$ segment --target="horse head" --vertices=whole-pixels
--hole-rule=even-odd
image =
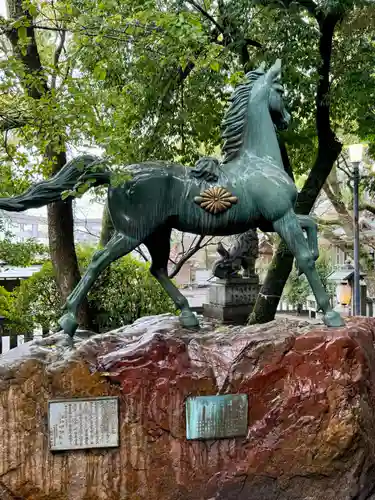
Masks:
[[[269,113],[270,118],[269,123],[270,127],[274,126],[279,129],[285,129],[289,124],[290,120],[290,116],[285,107],[283,97],[284,90],[280,80],[281,70],[281,61],[277,60],[275,64],[267,71],[265,71],[265,62],[257,69],[246,74],[246,81],[236,87],[231,98],[231,103],[226,113],[222,124],[223,130],[222,136],[225,142],[222,149],[223,157],[223,164],[227,163],[239,156],[244,147],[249,149],[249,143],[259,141],[254,135],[254,126],[259,128],[259,120],[264,117]],[[249,122],[253,124],[253,129],[248,126]],[[250,139],[248,134],[252,135],[252,141]],[[263,132],[268,135],[266,128]]]
[[[249,80],[254,82],[250,97],[250,101],[259,100],[267,100],[272,120],[278,130],[283,130],[287,128],[290,122],[291,117],[286,108],[284,101],[284,88],[281,82],[281,61],[279,58],[272,67],[266,72],[264,63],[255,71],[251,72],[246,75]]]

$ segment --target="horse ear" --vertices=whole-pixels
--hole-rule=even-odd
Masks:
[[[277,59],[273,66],[269,69],[266,75],[266,79],[269,84],[273,84],[272,83],[281,73],[281,59]]]
[[[256,73],[265,73],[266,63],[265,64],[264,60],[255,72]]]
[[[255,70],[252,70],[247,73],[246,72],[246,77],[251,81],[255,78],[255,79],[259,77],[260,75],[264,75],[265,73],[266,63],[264,62],[262,62],[259,67]]]

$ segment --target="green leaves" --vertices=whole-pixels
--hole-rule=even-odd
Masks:
[[[21,43],[26,41],[27,35],[27,28],[25,26],[21,26],[17,28],[17,32]]]
[[[13,242],[9,233],[4,240],[0,240],[0,260],[11,266],[18,266],[23,267],[42,262],[45,260],[48,255],[48,248],[44,245],[38,243],[34,240],[30,239],[24,242]]]
[[[212,61],[210,64],[210,68],[214,71],[218,72],[220,69],[220,65],[218,61]]]
[[[142,316],[168,312],[175,313],[175,308],[170,299],[159,284],[151,275],[147,265],[140,263],[129,255],[114,264],[102,274],[94,286],[89,296],[90,307],[97,312],[96,319],[96,328],[100,331],[106,331],[132,322]],[[57,320],[61,314],[62,301],[55,280],[52,264],[48,262],[43,265],[42,270],[23,282],[14,292],[8,293],[0,286],[0,313],[6,317],[6,325],[15,335],[30,332],[41,326],[47,330],[57,325]],[[90,260],[94,249],[87,248],[78,250],[80,268],[83,272]],[[121,290],[120,294],[114,294],[113,290]]]
[[[280,55],[283,60],[283,78],[288,92],[287,99],[293,115],[293,126],[286,137],[295,167],[303,174],[309,169],[315,149],[315,103],[317,50],[319,39],[316,22],[307,12],[302,2],[284,2],[271,9],[258,7],[256,2],[227,2],[222,10],[209,0],[200,3],[203,13],[185,2],[129,0],[119,3],[113,0],[103,0],[97,3],[86,0],[72,0],[53,4],[29,1],[26,5],[32,17],[42,15],[43,23],[53,28],[55,19],[61,19],[61,27],[73,32],[73,38],[68,37],[58,64],[53,60],[60,36],[54,31],[36,30],[38,45],[47,78],[55,78],[58,87],[37,103],[30,103],[26,94],[22,97],[31,119],[22,136],[23,147],[42,151],[48,143],[54,143],[62,136],[72,147],[84,142],[101,146],[110,157],[123,163],[155,158],[174,159],[190,163],[195,161],[202,147],[209,153],[221,144],[219,125],[226,105],[226,95],[243,76],[243,63],[238,43],[246,38],[258,40],[266,50],[261,53],[250,45],[246,49],[249,59],[248,67],[253,67],[263,58],[270,62]],[[369,7],[364,16],[361,2],[355,2],[355,8],[338,32],[336,43],[339,56],[334,58],[332,94],[331,99],[335,125],[347,127],[358,122],[347,117],[355,111],[357,117],[363,116],[369,85],[373,85],[373,74],[368,70],[374,49],[369,44],[369,23],[374,9]],[[2,85],[18,93],[22,67],[11,56],[4,65],[7,76]],[[23,46],[27,42],[27,29],[31,20],[24,16],[13,22]],[[43,75],[22,75],[26,84],[41,89],[45,81]],[[214,22],[225,28],[225,36],[218,30]],[[333,0],[322,3],[330,8],[335,8]],[[45,164],[42,169],[46,174],[49,167]],[[352,4],[345,2],[346,12]],[[354,30],[357,21],[361,30]],[[270,7],[271,2],[260,2]],[[291,9],[292,3],[299,9]]]
[[[95,78],[99,80],[105,80],[107,75],[107,72],[106,65],[105,61],[99,61],[95,66],[93,72],[94,79]]]

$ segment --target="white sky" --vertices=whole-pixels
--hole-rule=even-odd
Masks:
[[[6,5],[5,0],[0,0],[0,15],[5,16],[6,14]]]

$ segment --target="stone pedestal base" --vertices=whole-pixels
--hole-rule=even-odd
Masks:
[[[163,315],[144,319],[118,330],[89,338],[78,336],[71,342],[62,333],[21,345],[0,358],[0,500],[7,500],[284,500],[374,500],[375,442],[375,318],[349,318],[346,327],[333,329],[303,321],[279,319],[265,325],[216,327],[212,322],[203,320],[199,331],[184,330],[176,317]],[[47,429],[48,403],[51,399],[99,397],[119,396],[120,447],[116,448],[51,452]],[[186,401],[192,396],[208,395],[245,394],[248,400],[248,421],[246,437],[202,441],[186,440]]]
[[[251,278],[234,278],[227,280],[218,280],[211,285],[209,291],[209,303],[203,305],[203,312],[204,316],[222,321],[224,323],[239,324],[241,325],[246,324],[248,318],[254,306],[260,288],[258,276]]]
[[[245,305],[241,306],[224,306],[213,304],[203,304],[203,315],[209,318],[212,318],[220,321],[226,324],[230,324],[245,325],[254,306],[254,304]]]

